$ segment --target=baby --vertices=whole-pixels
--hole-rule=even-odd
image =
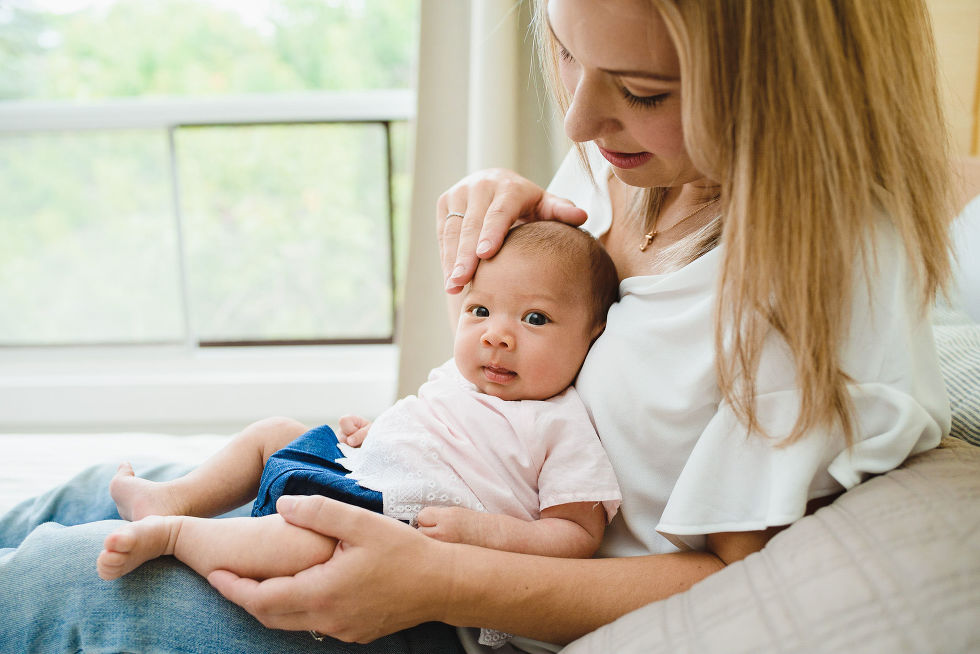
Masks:
[[[109,488],[122,517],[134,521],[108,534],[97,562],[98,575],[107,580],[123,576],[149,559],[171,554],[203,576],[222,568],[256,580],[291,575],[331,558],[336,540],[286,523],[274,510],[281,495],[321,494],[407,521],[432,537],[505,550],[562,557],[590,557],[622,500],[618,485],[587,413],[572,384],[590,346],[603,329],[608,308],[617,298],[618,280],[613,263],[600,245],[584,231],[556,222],[533,222],[512,229],[496,257],[482,263],[463,297],[451,360],[433,371],[416,395],[403,398],[372,423],[352,415],[342,418],[340,439],[327,426],[309,430],[289,420],[272,419],[252,424],[213,457],[181,479],[160,483],[137,478],[128,464],[121,465]],[[252,518],[207,519],[256,497]]]

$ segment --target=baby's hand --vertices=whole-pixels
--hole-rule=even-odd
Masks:
[[[353,447],[359,447],[365,439],[372,423],[361,416],[351,415],[345,415],[340,418],[339,424],[341,432],[338,439],[341,442]]]
[[[425,507],[417,515],[418,530],[427,536],[440,541],[454,543],[463,543],[482,546],[487,546],[484,529],[487,525],[484,519],[490,514],[459,507]]]

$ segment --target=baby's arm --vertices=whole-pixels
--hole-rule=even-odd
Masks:
[[[107,580],[123,576],[148,560],[171,554],[204,577],[216,570],[230,570],[239,576],[260,579],[292,575],[331,558],[336,545],[335,540],[312,531],[291,525],[275,514],[254,518],[209,519],[183,516],[152,516],[124,525],[106,537],[103,550],[97,561],[98,575]]]
[[[435,539],[447,542],[465,543],[495,549],[530,554],[568,558],[587,558],[593,555],[601,542],[606,522],[606,512],[601,502],[580,502],[558,505],[544,509],[539,520],[527,521],[504,515],[487,513],[456,507],[427,507],[418,514],[419,531]]]

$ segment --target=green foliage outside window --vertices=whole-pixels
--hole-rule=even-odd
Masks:
[[[205,96],[248,93],[409,88],[413,85],[418,0],[277,0],[271,3],[253,0],[121,0],[86,3],[88,8],[62,13],[0,6],[0,99],[84,99],[156,96]],[[39,8],[79,5],[79,2],[35,2]]]
[[[201,340],[275,340],[386,337],[393,322],[390,277],[378,256],[387,244],[383,128],[367,124],[180,128],[175,135],[192,332]],[[416,46],[417,0],[93,0],[89,2],[39,0],[0,7],[0,99],[83,103],[118,98],[211,97],[412,87]],[[0,135],[0,344],[181,341],[185,337],[179,297],[180,281],[165,133],[147,130]],[[392,124],[392,180],[396,240],[404,232],[409,184],[407,125]],[[399,267],[405,256],[396,246]]]

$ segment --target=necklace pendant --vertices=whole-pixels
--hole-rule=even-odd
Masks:
[[[652,242],[657,235],[657,231],[652,231],[644,234],[644,243],[638,248],[643,253]]]

